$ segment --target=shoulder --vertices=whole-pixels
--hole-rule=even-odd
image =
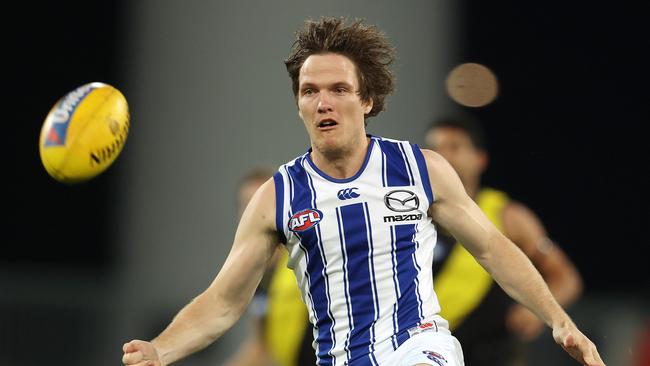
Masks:
[[[425,160],[428,171],[430,177],[440,177],[440,174],[444,176],[449,174],[456,175],[454,170],[445,158],[441,155],[431,150],[425,149],[420,149]]]
[[[432,191],[434,197],[434,201],[438,201],[447,199],[454,201],[464,201],[467,196],[459,177],[456,172],[446,159],[441,155],[433,151],[426,149],[420,149],[424,159]]]
[[[286,176],[290,174],[290,172],[295,174],[298,171],[304,170],[304,165],[312,149],[308,149],[306,152],[301,155],[297,156],[290,160],[279,166],[274,175],[277,184],[279,178]]]
[[[276,198],[275,183],[273,178],[270,178],[260,186],[251,199],[242,216],[242,221],[246,222],[247,221],[255,222],[268,229],[268,228],[275,229],[275,214]]]

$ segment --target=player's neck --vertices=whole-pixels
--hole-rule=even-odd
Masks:
[[[370,141],[369,137],[364,136],[360,143],[352,144],[349,149],[333,152],[323,152],[316,149],[312,149],[311,158],[314,164],[323,172],[332,178],[341,179],[346,179],[354,176],[361,168],[365,160]]]

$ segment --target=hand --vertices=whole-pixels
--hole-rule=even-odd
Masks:
[[[583,365],[590,366],[603,366],[605,365],[598,352],[595,345],[581,332],[577,329],[575,325],[572,324],[564,326],[556,327],[553,330],[553,336],[556,342],[568,353],[575,359]]]
[[[123,365],[142,366],[164,366],[159,359],[156,349],[152,343],[139,340],[134,340],[123,345],[123,350],[124,354],[122,359]]]
[[[519,304],[514,304],[509,310],[506,315],[506,327],[521,340],[527,342],[533,341],[535,339],[543,332],[545,325],[537,316],[525,307]]]

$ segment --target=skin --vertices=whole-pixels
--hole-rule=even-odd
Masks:
[[[357,93],[358,85],[355,65],[349,58],[338,55],[327,54],[309,56],[300,70],[298,100],[299,116],[303,121],[311,142],[313,152],[311,157],[314,162],[322,171],[335,178],[345,178],[354,175],[360,168],[364,160],[369,143],[369,139],[365,134],[364,115],[370,112],[373,105],[372,100],[366,102],[361,101]],[[319,127],[319,123],[329,119],[336,121],[336,125],[329,127]]]
[[[504,209],[502,218],[504,227],[503,233],[525,253],[540,272],[556,299],[564,307],[571,305],[580,296],[582,289],[582,280],[576,268],[560,248],[552,244],[540,219],[527,207],[521,203],[512,201]],[[427,146],[439,153],[450,163],[459,176],[468,195],[475,199],[480,189],[480,179],[488,164],[488,156],[486,151],[475,146],[470,137],[463,129],[452,127],[438,127],[429,130],[425,137]],[[531,341],[538,337],[544,328],[543,322],[530,311],[520,304],[515,304],[510,308],[506,317],[506,326],[515,336],[525,341]]]
[[[179,312],[169,326],[151,342],[135,340],[123,345],[123,364],[165,366],[205,347],[224,333],[243,313],[277,247],[275,227],[275,197],[273,180],[269,180],[260,187],[245,210],[237,230],[231,251],[224,265],[210,286]],[[589,365],[603,365],[594,345],[577,328],[555,300],[538,272],[521,250],[495,228],[465,191],[458,176],[446,160],[433,151],[423,150],[434,194],[439,198],[429,209],[429,214],[464,243],[467,248],[511,296],[528,307],[552,328],[555,340],[580,362]],[[364,115],[373,105],[359,98],[356,74],[352,62],[344,56],[333,54],[309,56],[301,70],[299,84],[298,107],[313,148],[312,158],[319,168],[335,178],[351,177],[361,166],[369,144],[364,127]],[[326,117],[334,118],[338,124],[330,128],[320,128],[319,123]]]
[[[253,328],[238,350],[230,358],[224,366],[269,366],[273,364],[271,359],[265,347],[263,331],[263,319],[260,317],[253,317],[251,325]],[[252,179],[244,182],[239,188],[238,200],[239,212],[240,217],[256,192],[265,181],[261,179]],[[268,264],[273,268],[275,260]],[[283,249],[278,248],[278,251]]]

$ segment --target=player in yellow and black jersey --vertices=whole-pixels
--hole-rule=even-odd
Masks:
[[[463,345],[466,364],[472,366],[491,365],[519,365],[525,362],[525,344],[534,339],[543,331],[544,325],[536,316],[522,306],[513,302],[476,261],[454,238],[444,235],[444,230],[439,230],[439,237],[434,256],[434,287],[442,308],[441,315],[449,321],[452,332]],[[541,273],[558,302],[565,307],[573,303],[580,295],[582,288],[582,280],[576,268],[562,250],[550,240],[539,218],[527,207],[510,199],[506,193],[481,186],[481,176],[489,163],[484,132],[480,123],[469,116],[443,118],[434,122],[426,132],[426,146],[438,152],[447,159],[458,173],[466,190],[497,228],[522,249]]]

